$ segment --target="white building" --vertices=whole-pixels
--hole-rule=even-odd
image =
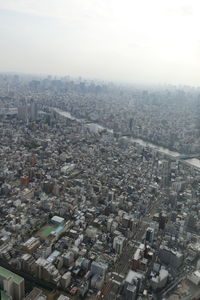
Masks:
[[[51,218],[51,222],[54,224],[59,225],[63,225],[65,220],[64,218],[57,216],[55,216]]]
[[[121,254],[122,253],[125,241],[125,237],[121,236],[116,236],[113,241],[113,250],[114,248],[117,254]]]
[[[150,283],[153,289],[153,290],[157,290],[161,289],[165,286],[167,282],[168,276],[169,275],[167,270],[163,269],[161,269],[159,273],[159,274],[156,275],[151,278]]]
[[[188,277],[188,281],[189,279],[193,284],[198,285],[200,284],[200,271],[196,270],[198,271],[196,271],[189,275],[188,275],[187,279]]]
[[[61,284],[63,288],[64,289],[65,289],[70,285],[71,281],[71,272],[67,272],[62,276],[61,280]]]

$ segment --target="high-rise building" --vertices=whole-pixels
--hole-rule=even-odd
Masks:
[[[0,292],[0,299],[2,300],[6,299],[4,300],[12,300],[12,297],[7,294],[8,293],[2,290]]]
[[[25,289],[24,282],[24,278],[23,278],[12,272],[2,267],[0,267],[0,289],[5,291],[10,296],[15,300],[20,300],[24,297]]]
[[[125,291],[125,299],[128,300],[135,300],[137,296],[137,286],[134,284],[128,284]]]
[[[157,290],[161,289],[166,285],[168,277],[168,271],[164,269],[161,269],[159,272],[151,277],[150,284],[153,289],[153,290]]]
[[[24,106],[19,106],[18,109],[18,118],[23,121],[26,122],[28,122],[28,106],[26,105],[22,105]]]
[[[178,268],[182,265],[184,258],[183,254],[180,252],[174,250],[165,246],[161,245],[159,251],[158,255],[161,262],[166,264],[169,265],[174,268]]]
[[[37,104],[32,100],[31,99],[30,108],[30,121],[36,121],[37,119]]]
[[[170,177],[171,174],[170,161],[166,160],[162,160],[160,163],[161,176],[161,180],[162,186],[163,188],[167,188],[169,186],[171,178]]]
[[[18,118],[27,123],[30,121],[33,122],[37,121],[38,115],[38,110],[37,105],[32,99],[29,105],[25,100],[21,105],[22,106],[18,106]]]
[[[112,202],[114,199],[114,192],[112,189],[110,192],[109,190],[108,197],[108,202]]]
[[[108,268],[108,265],[104,263],[100,262],[93,261],[91,265],[91,271],[92,275],[98,275],[103,277],[104,279]]]
[[[113,250],[114,248],[117,254],[121,254],[124,246],[125,241],[125,237],[121,236],[116,236],[113,241]]]
[[[150,228],[147,228],[146,232],[146,236],[145,241],[150,244],[152,244],[154,239],[154,229],[149,227]]]
[[[62,276],[61,281],[61,286],[65,289],[70,285],[71,279],[71,272],[67,272]]]
[[[140,273],[130,270],[124,282],[124,295],[126,300],[133,300],[137,299],[137,294],[141,287],[141,283],[144,278],[144,275]]]

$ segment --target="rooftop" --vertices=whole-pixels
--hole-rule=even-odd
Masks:
[[[127,276],[125,281],[130,284],[132,284],[134,280],[141,279],[144,277],[143,275],[137,272],[130,270]]]
[[[64,218],[57,216],[55,216],[51,218],[51,221],[55,222],[60,223],[64,222]]]
[[[24,282],[24,278],[23,278],[12,272],[2,267],[0,267],[0,275],[6,278],[7,279],[12,278],[14,282],[17,282],[15,283],[20,284],[23,280]]]

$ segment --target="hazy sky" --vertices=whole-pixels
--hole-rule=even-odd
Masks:
[[[84,77],[133,82],[162,83],[200,85],[200,0],[0,0],[0,71],[15,71],[29,73],[41,73],[80,76]]]

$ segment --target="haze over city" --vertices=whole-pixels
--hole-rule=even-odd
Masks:
[[[81,76],[87,78],[97,78],[103,80],[120,81],[129,83],[168,84],[175,84],[199,86],[200,82],[199,74],[200,70],[200,40],[199,36],[200,20],[200,2],[196,0],[173,0],[165,1],[155,0],[149,1],[123,0],[66,0],[34,0],[30,1],[24,0],[0,0],[0,29],[1,45],[0,72],[14,72]]]
[[[0,237],[0,300],[200,300],[200,59],[200,0],[14,0],[0,0]]]

